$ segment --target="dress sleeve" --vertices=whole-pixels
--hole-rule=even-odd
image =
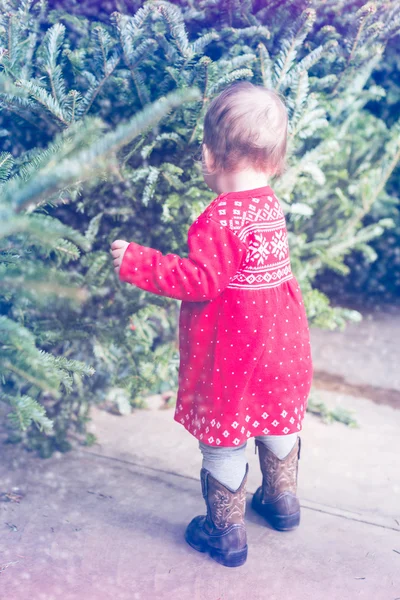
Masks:
[[[163,255],[160,251],[131,242],[126,249],[120,268],[119,275],[120,280],[127,282],[149,292],[160,295],[186,301],[200,302],[210,300],[218,296],[227,286],[230,280],[237,271],[245,255],[245,246],[230,229],[208,217],[198,218],[190,228],[188,234],[188,258],[182,258],[174,254]]]

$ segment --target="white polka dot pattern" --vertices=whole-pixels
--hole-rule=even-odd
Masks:
[[[285,221],[281,207],[271,188],[266,187],[253,191],[224,194],[215,199],[190,228],[188,236],[189,255],[187,260],[171,254],[164,256],[158,251],[130,242],[120,269],[120,278],[149,291],[183,300],[181,307],[179,329],[180,351],[179,386],[175,417],[195,438],[214,446],[236,446],[257,435],[287,435],[301,430],[313,374],[308,324],[299,286],[291,271]]]

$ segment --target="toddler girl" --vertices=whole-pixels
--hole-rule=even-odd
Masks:
[[[202,492],[207,506],[207,515],[194,518],[186,529],[185,539],[196,550],[209,553],[213,559],[226,566],[240,566],[247,559],[247,541],[244,520],[247,471],[245,452],[247,439],[254,437],[258,449],[263,480],[253,497],[252,507],[278,530],[290,530],[300,523],[300,506],[296,494],[301,429],[312,378],[312,367],[308,324],[298,284],[291,270],[285,219],[280,202],[269,185],[269,178],[283,172],[287,139],[287,111],[276,92],[243,81],[227,87],[210,105],[204,122],[203,165],[205,181],[217,196],[191,226],[188,233],[188,259],[173,254],[163,255],[157,250],[122,240],[115,240],[111,246],[115,269],[120,279],[150,292],[182,300],[179,328],[180,351],[179,390],[174,418],[198,439],[203,458],[201,473]]]

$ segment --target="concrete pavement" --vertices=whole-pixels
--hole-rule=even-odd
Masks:
[[[326,425],[310,414],[305,421],[299,484],[303,520],[297,532],[281,533],[268,528],[248,504],[247,514],[249,550],[248,563],[237,569],[226,569],[188,547],[183,539],[184,527],[193,516],[204,511],[198,478],[201,461],[196,442],[183,428],[172,420],[172,410],[159,410],[160,398],[153,398],[149,408],[121,418],[96,408],[91,428],[102,443],[43,461],[13,447],[3,446],[0,473],[1,488],[24,494],[20,502],[0,502],[0,600],[134,600],[243,600],[248,597],[257,600],[394,600],[400,598],[400,479],[397,449],[400,424],[400,412],[386,406],[377,406],[367,400],[325,392],[322,399],[331,406],[341,404],[356,411],[360,427],[354,431],[341,424]],[[248,501],[259,483],[258,459],[251,441],[247,446],[250,466]]]
[[[314,367],[317,374],[331,375],[332,380],[340,381],[354,388],[359,388],[370,397],[378,401],[388,402],[400,408],[400,371],[399,367],[400,359],[399,343],[400,335],[400,306],[380,306],[378,311],[370,310],[364,312],[362,322],[348,324],[344,330],[329,331],[311,328],[312,347]]]

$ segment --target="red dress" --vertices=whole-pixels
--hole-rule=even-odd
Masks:
[[[291,434],[301,429],[312,379],[312,365],[308,324],[299,286],[291,271],[285,218],[279,201],[269,186],[246,191],[224,193],[217,197],[190,227],[188,234],[189,255],[186,259],[173,254],[163,255],[159,251],[131,242],[127,248],[119,272],[120,279],[153,293],[182,300],[179,329],[180,349],[179,390],[174,418],[199,440],[211,446],[238,446],[253,436]]]

